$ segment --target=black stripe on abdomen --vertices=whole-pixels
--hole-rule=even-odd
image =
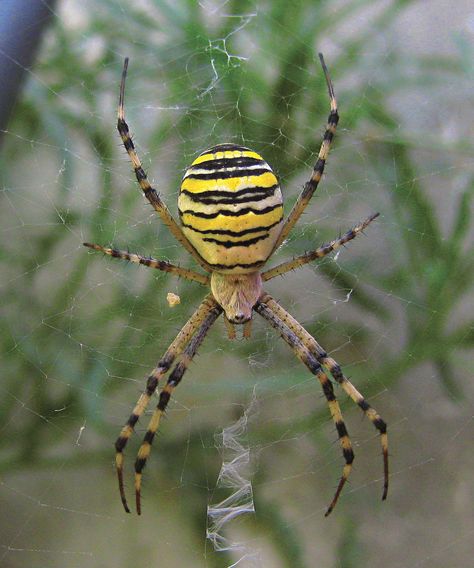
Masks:
[[[234,216],[236,217],[244,215],[251,212],[257,215],[263,215],[272,211],[279,207],[283,207],[281,203],[277,203],[277,204],[264,208],[260,210],[249,207],[241,209],[237,211],[222,209],[212,213],[197,212],[189,209],[183,211],[179,210],[180,216],[187,214],[197,217],[209,219],[218,217],[219,215],[228,216]]]
[[[265,226],[260,226],[253,228],[246,229],[241,231],[234,231],[227,229],[210,229],[202,230],[196,228],[191,225],[182,222],[182,226],[201,234],[212,234],[219,235],[232,236],[237,237],[269,230],[280,223],[281,219],[269,225]]]
[[[272,196],[273,198],[275,191],[279,188],[278,184],[267,188],[256,187],[243,190],[237,196],[228,192],[203,192],[198,194],[194,194],[183,190],[181,192],[191,199],[193,202],[205,205],[234,204],[250,203],[254,202],[257,203]],[[214,194],[214,197],[200,197],[204,194]]]
[[[260,241],[268,238],[270,234],[266,233],[266,234],[249,239],[245,240],[237,241],[221,241],[221,240],[209,237],[205,237],[202,239],[203,241],[215,243],[226,248],[231,248],[239,246],[244,247],[250,246]]]
[[[207,173],[193,173],[189,170],[191,173],[187,174],[184,179],[210,180],[217,181],[221,179],[238,178],[245,178],[251,176],[257,176],[271,172],[268,168],[259,168],[251,169],[237,168],[235,169],[224,169]]]
[[[234,167],[245,168],[256,165],[266,165],[266,163],[263,159],[259,159],[250,157],[235,157],[222,158],[213,159],[193,165],[186,171],[191,173],[195,170],[224,170],[227,168]]]

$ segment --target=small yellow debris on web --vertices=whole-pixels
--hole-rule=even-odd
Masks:
[[[180,299],[179,295],[175,294],[171,292],[168,292],[167,296],[167,300],[170,307],[172,308],[179,304],[180,304]]]

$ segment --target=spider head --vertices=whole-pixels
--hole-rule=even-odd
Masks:
[[[243,324],[252,319],[252,310],[262,293],[262,281],[260,273],[256,272],[248,274],[225,274],[213,272],[211,276],[211,289],[214,297],[224,310],[227,319],[234,324]]]

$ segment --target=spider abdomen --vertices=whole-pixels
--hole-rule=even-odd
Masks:
[[[218,272],[244,273],[254,271],[267,260],[273,249],[281,229],[283,209],[281,191],[276,177],[268,163],[258,154],[250,149],[232,144],[222,144],[209,149],[199,155],[186,171],[181,185],[178,203],[179,213],[184,233],[202,258]]]

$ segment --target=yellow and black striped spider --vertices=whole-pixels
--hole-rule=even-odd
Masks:
[[[316,249],[262,272],[263,266],[288,235],[307,206],[320,181],[338,121],[337,105],[333,87],[323,57],[319,54],[330,97],[330,113],[317,160],[312,173],[287,218],[283,221],[283,201],[278,181],[271,168],[259,154],[247,148],[233,144],[217,145],[201,153],[186,171],[181,185],[178,203],[181,226],[177,224],[156,190],[150,185],[132,141],[124,115],[124,96],[128,59],[125,59],[121,82],[118,112],[118,130],[143,193],[176,239],[204,269],[205,273],[179,267],[164,261],[88,243],[84,245],[111,256],[165,271],[210,287],[210,291],[179,333],[148,377],[146,386],[116,442],[116,468],[121,499],[126,512],[130,512],[125,495],[123,476],[123,452],[136,424],[145,411],[161,380],[176,361],[167,382],[160,392],[157,406],[151,418],[135,463],[136,513],[141,514],[141,487],[142,473],[151,450],[152,443],[173,391],[180,381],[212,325],[223,312],[229,339],[235,338],[235,324],[243,324],[244,337],[250,337],[253,312],[258,313],[275,328],[301,361],[320,382],[339,436],[345,463],[336,492],[326,512],[326,517],[332,511],[351,471],[354,454],[344,421],[327,371],[371,421],[379,433],[383,452],[384,473],[383,500],[388,494],[388,445],[386,424],[378,414],[344,375],[339,365],[299,323],[263,289],[263,283],[335,251],[361,233],[379,214],[374,214],[342,236]]]

